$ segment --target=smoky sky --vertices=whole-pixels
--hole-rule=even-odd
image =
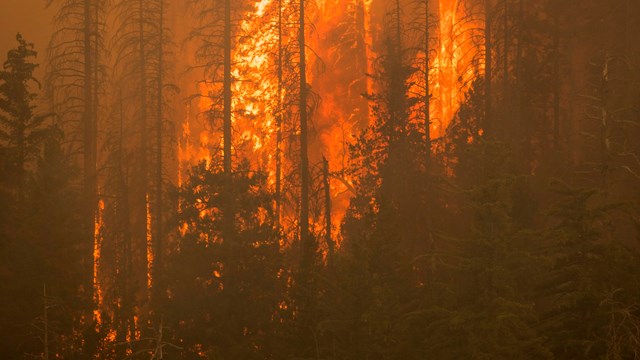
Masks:
[[[42,63],[45,57],[46,49],[51,33],[51,21],[53,9],[45,9],[45,0],[0,0],[0,63],[4,63],[8,50],[18,45],[15,39],[16,33],[20,32],[28,42],[34,43],[35,47],[39,54],[37,62]],[[35,75],[39,76],[42,69]]]

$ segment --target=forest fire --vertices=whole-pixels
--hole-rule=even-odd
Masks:
[[[243,15],[239,28],[242,34],[260,33],[259,37],[239,35],[240,39],[233,50],[233,122],[235,138],[234,150],[236,158],[250,160],[253,166],[267,170],[270,175],[270,183],[273,187],[276,182],[276,147],[288,146],[277,143],[277,131],[290,132],[286,137],[297,136],[297,130],[288,119],[279,130],[277,116],[294,116],[281,107],[292,100],[291,79],[295,75],[284,62],[291,57],[290,50],[286,53],[279,52],[278,46],[292,47],[297,36],[296,29],[291,28],[297,5],[292,0],[283,2],[263,0],[257,1]],[[338,56],[333,30],[342,26],[362,26],[366,33],[364,37],[373,40],[367,29],[372,17],[367,11],[371,6],[371,1],[364,2],[324,1],[310,7],[309,17],[314,20],[314,29],[309,37],[308,46],[314,50],[314,55],[308,58],[310,71],[309,76],[312,88],[322,99],[315,107],[314,124],[317,135],[313,141],[319,151],[312,154],[318,165],[323,157],[328,160],[333,173],[343,173],[348,160],[347,147],[356,133],[366,125],[368,114],[367,104],[362,95],[372,89],[371,81],[365,77],[366,70],[372,70],[374,55],[371,50],[373,45],[356,38],[348,39],[351,43],[341,45],[362,52],[354,58],[342,58],[335,62]],[[220,133],[210,127],[200,134],[200,147],[181,148],[180,160],[187,161],[192,165],[209,158],[211,148],[222,149],[210,139],[220,139]],[[335,224],[339,224],[348,205],[350,195],[344,182],[349,180],[331,181],[332,198],[335,202],[332,215]],[[209,113],[215,105],[205,97],[199,101],[199,110],[201,114]],[[212,85],[201,85],[200,93],[205,94],[217,93],[220,89]],[[190,138],[190,125],[185,123],[182,138]],[[295,165],[285,159],[282,167],[289,168]],[[279,82],[278,71],[283,73]],[[277,9],[281,2],[283,9]],[[283,67],[279,71],[280,61]]]
[[[30,43],[3,22],[4,13],[21,14],[25,5],[0,5],[0,34],[11,33],[10,50],[0,71],[0,284],[0,353],[11,359],[145,360],[150,359],[448,359],[452,358],[631,359],[640,355],[640,245],[640,198],[637,193],[640,170],[640,45],[633,40],[640,36],[640,3],[630,0],[538,0],[50,0],[52,28],[49,45]]]
[[[479,29],[484,28],[483,21],[479,16],[474,17],[467,5],[459,0],[439,1],[439,32],[440,44],[431,68],[434,73],[435,80],[431,87],[437,101],[432,106],[438,115],[437,120],[433,125],[433,137],[441,137],[445,135],[446,129],[465,99],[466,94],[476,77],[483,75],[484,63],[477,57],[484,52],[484,44],[480,39]]]
[[[310,6],[309,17],[314,21],[313,31],[309,31],[308,47],[315,50],[309,60],[311,89],[322,98],[315,108],[313,119],[315,134],[312,140],[318,150],[312,156],[318,165],[322,158],[327,159],[333,177],[330,182],[333,224],[340,225],[351,197],[352,180],[347,178],[344,170],[351,160],[347,147],[355,141],[355,136],[374,120],[364,95],[376,92],[373,77],[365,75],[375,73],[376,49],[383,42],[381,16],[374,11],[374,7],[384,9],[384,4],[372,0],[352,1],[324,0]],[[234,149],[236,158],[250,160],[253,166],[267,170],[270,175],[269,183],[275,187],[277,134],[278,130],[277,116],[286,114],[278,106],[290,100],[285,77],[279,84],[278,73],[279,59],[278,45],[287,47],[297,35],[284,23],[279,26],[279,15],[288,23],[294,11],[287,9],[297,6],[291,1],[282,1],[283,8],[279,14],[277,7],[281,2],[270,0],[261,0],[248,7],[238,28],[241,34],[260,33],[259,37],[238,35],[240,39],[233,50],[233,103]],[[431,112],[431,137],[435,140],[444,136],[448,125],[456,113],[475,77],[479,76],[482,69],[478,57],[484,50],[474,42],[482,22],[480,18],[473,20],[464,4],[457,0],[437,1],[438,11],[431,16],[437,20],[440,44],[434,48],[429,64],[430,92],[435,100],[430,102]],[[210,161],[212,148],[222,154],[221,133],[210,125],[198,134],[190,134],[192,119],[184,123],[182,137],[189,144],[200,144],[179,149],[179,160],[193,166],[201,161]],[[202,96],[198,105],[200,114],[208,114],[216,105],[206,96]],[[204,83],[200,88],[200,94],[214,94],[220,91],[218,85]],[[415,64],[424,63],[424,52],[419,52]],[[347,36],[338,37],[336,31],[346,29]],[[180,179],[189,167],[182,166]],[[424,92],[424,83],[414,91]],[[335,237],[340,232],[337,225],[333,230]],[[279,32],[284,37],[279,40]]]
[[[103,200],[99,200],[98,209],[94,226],[93,257],[93,275],[92,279],[93,289],[92,287],[93,300],[96,306],[94,310],[94,318],[99,324],[101,321],[101,314],[100,310],[103,304],[103,291],[100,280],[100,272],[101,250],[103,240],[104,222],[104,213],[105,205]]]

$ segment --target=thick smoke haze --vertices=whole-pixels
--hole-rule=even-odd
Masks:
[[[4,61],[7,52],[16,46],[15,34],[19,32],[30,42],[33,42],[39,52],[39,61],[42,62],[46,57],[46,50],[50,37],[52,29],[53,8],[45,8],[45,0],[0,0],[0,55]],[[36,73],[38,76],[42,74],[43,68]]]
[[[640,0],[0,0],[0,107],[0,360],[409,360],[440,359],[640,360],[640,21]]]

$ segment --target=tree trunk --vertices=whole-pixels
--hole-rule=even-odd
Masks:
[[[232,50],[231,0],[224,0],[224,36],[223,43],[224,61],[223,108],[223,164],[225,192],[222,202],[222,236],[230,260],[225,263],[224,285],[223,292],[231,302],[238,301],[239,291],[237,281],[240,265],[237,257],[239,244],[235,238],[235,213],[233,183],[232,152],[232,76],[231,72]],[[231,324],[231,333],[237,335],[241,332],[238,328],[240,316],[237,312],[229,311],[227,315],[227,321]]]
[[[305,23],[305,7],[304,0],[300,0],[299,19],[299,35],[300,87],[299,105],[300,117],[300,159],[301,189],[300,226],[300,237],[304,254],[303,256],[308,256],[313,250],[310,242],[309,225],[309,193],[310,181],[308,151],[308,120],[307,97],[306,58]]]
[[[148,108],[148,75],[146,46],[148,39],[146,35],[147,11],[144,0],[138,0],[138,17],[137,21],[138,51],[139,87],[140,101],[139,119],[140,143],[138,149],[138,167],[134,180],[133,195],[135,204],[132,210],[134,218],[133,223],[134,230],[133,237],[135,243],[132,250],[134,255],[133,261],[135,268],[133,272],[137,289],[136,306],[148,305],[150,291],[149,286],[149,254],[151,242],[150,229],[149,182],[149,159]]]
[[[561,130],[560,118],[561,112],[560,105],[561,82],[560,65],[560,28],[559,15],[554,13],[554,34],[553,38],[554,56],[554,72],[555,76],[554,83],[553,106],[553,147],[555,151],[560,151],[560,134]]]
[[[43,320],[44,324],[43,335],[43,345],[44,349],[43,356],[43,360],[49,360],[49,331],[48,308],[48,301],[46,287],[46,282],[43,286],[43,304],[44,302],[43,308],[44,312],[43,316],[44,316]]]
[[[223,139],[224,155],[224,171],[226,174],[230,174],[232,170],[232,138],[231,140],[232,133],[231,128],[232,124],[231,99],[232,95],[231,88],[232,77],[231,79],[231,0],[225,0],[224,7],[225,14],[224,33],[224,88],[223,92],[224,102]]]
[[[327,263],[330,263],[332,261],[334,252],[334,243],[332,237],[332,202],[331,195],[330,182],[329,163],[327,159],[323,157],[323,182],[325,201],[325,239],[327,246],[328,250],[327,257]]]
[[[159,0],[158,37],[158,61],[156,117],[156,194],[155,229],[152,271],[152,282],[154,302],[157,306],[162,300],[162,293],[164,285],[162,280],[163,256],[164,243],[163,242],[163,148],[162,144],[163,132],[163,114],[164,50],[163,46],[164,38],[164,0]]]
[[[513,139],[512,132],[510,126],[506,126],[512,122],[510,122],[511,110],[509,76],[509,64],[510,42],[509,14],[510,10],[509,4],[509,0],[504,0],[504,16],[503,20],[504,34],[503,44],[504,49],[503,54],[503,97],[503,113],[500,132],[502,136],[502,139]]]
[[[117,221],[121,222],[123,227],[122,234],[121,254],[118,266],[118,290],[121,294],[121,303],[116,338],[118,342],[125,343],[133,323],[134,323],[133,312],[134,303],[133,298],[133,290],[130,282],[132,275],[132,237],[129,189],[125,175],[125,165],[123,162],[124,150],[123,135],[125,131],[125,115],[124,111],[122,91],[120,91],[118,96],[119,116],[118,149],[116,169],[117,175],[117,191],[119,204]],[[120,358],[125,358],[128,346],[122,346],[117,348],[116,354]]]
[[[396,0],[395,2],[396,8],[396,42],[397,47],[398,55],[401,59],[402,55],[402,36],[401,9],[400,0]]]
[[[283,103],[282,99],[283,91],[283,43],[282,39],[283,35],[283,27],[282,0],[278,0],[278,68],[277,72],[278,82],[277,97],[276,122],[277,131],[276,140],[276,148],[275,161],[276,165],[275,176],[275,224],[277,229],[280,229],[281,221],[282,187],[282,153],[281,149],[283,120]]]
[[[430,163],[432,147],[430,125],[431,125],[430,112],[430,83],[429,69],[430,47],[429,10],[429,0],[425,0],[425,45],[424,49],[425,53],[425,91],[424,105],[425,129],[426,153],[427,166]]]
[[[301,175],[299,226],[299,234],[301,245],[301,255],[300,264],[296,287],[297,295],[295,295],[298,314],[296,318],[299,333],[297,343],[298,341],[299,356],[305,357],[309,355],[312,344],[308,341],[312,336],[311,332],[314,294],[313,287],[313,268],[315,260],[315,245],[310,234],[309,223],[309,195],[310,181],[308,151],[308,121],[306,63],[305,18],[305,0],[300,0],[299,15],[299,35],[298,33],[300,84],[299,105],[300,127],[300,177]]]
[[[84,85],[84,94],[83,123],[84,127],[83,142],[83,174],[85,207],[85,229],[88,241],[88,252],[86,261],[88,278],[88,289],[94,289],[93,266],[95,260],[93,252],[96,240],[95,235],[97,200],[97,142],[95,138],[96,130],[96,120],[94,116],[94,66],[92,34],[94,30],[93,25],[92,0],[84,0],[84,27],[83,32],[84,70],[83,75]]]
[[[492,13],[491,0],[485,0],[485,85],[485,103],[484,126],[484,133],[490,137],[494,135],[493,123],[492,104],[492,29],[491,25],[492,19]]]

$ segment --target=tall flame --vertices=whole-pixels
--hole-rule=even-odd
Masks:
[[[99,325],[101,322],[101,314],[100,309],[102,308],[103,300],[103,295],[99,277],[102,242],[103,238],[104,216],[105,203],[104,200],[100,199],[98,205],[94,225],[93,263],[93,297],[95,306],[94,307],[94,319]]]
[[[153,242],[152,231],[152,221],[151,206],[149,198],[149,194],[146,194],[146,249],[147,271],[147,289],[151,289],[152,285],[152,272],[154,264]]]
[[[440,46],[433,64],[433,68],[436,72],[436,80],[433,85],[433,91],[437,96],[439,106],[436,107],[439,121],[435,136],[443,136],[446,129],[463,102],[466,93],[470,88],[480,68],[477,57],[483,52],[482,44],[477,44],[475,39],[477,34],[477,30],[483,27],[482,19],[474,19],[464,2],[457,0],[441,0],[439,4],[439,24]]]
[[[321,98],[311,118],[311,163],[320,170],[323,157],[329,161],[333,224],[340,224],[350,199],[351,180],[344,175],[344,170],[349,161],[348,144],[354,142],[354,137],[372,121],[369,105],[362,94],[375,92],[374,78],[365,75],[374,73],[374,63],[378,56],[376,50],[382,42],[383,26],[379,10],[389,5],[383,0],[317,0],[307,11],[313,26],[308,28],[307,45],[313,50],[308,57],[309,81],[312,89]],[[296,21],[294,8],[299,4],[299,0],[254,0],[237,25],[242,36],[236,37],[232,57],[232,83],[233,145],[236,158],[248,158],[254,167],[268,171],[274,187],[276,143],[278,104],[291,95],[286,85],[280,95],[277,73],[278,63],[278,4],[283,3],[285,20],[290,25],[284,32],[284,43],[295,41],[295,32],[289,23]],[[481,67],[478,56],[482,51],[482,44],[477,43],[477,29],[482,28],[482,19],[471,16],[471,7],[463,0],[440,0],[433,16],[438,19],[437,34],[441,40],[433,47],[429,62],[431,131],[432,138],[441,138],[464,100],[464,96]],[[222,148],[220,132],[199,124],[189,115],[184,123],[179,148],[180,169],[179,182],[183,180],[188,166],[209,159]],[[197,105],[198,112],[205,113],[214,105],[210,98],[202,97]],[[200,93],[214,93],[213,85],[200,85]],[[416,62],[425,62],[425,52],[417,55]],[[284,64],[289,73],[296,64]],[[295,127],[291,127],[289,136],[296,137]]]

